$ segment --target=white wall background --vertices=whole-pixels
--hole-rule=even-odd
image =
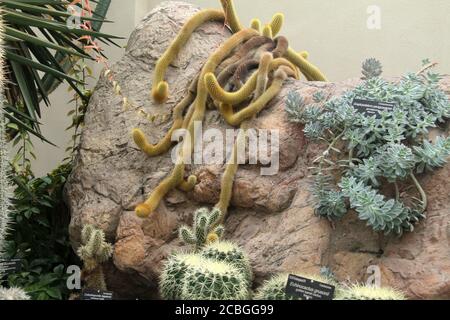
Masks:
[[[439,61],[439,72],[450,73],[450,0],[272,0],[234,0],[243,24],[248,24],[252,18],[257,17],[267,23],[275,12],[283,12],[287,19],[282,33],[287,36],[296,50],[309,50],[310,60],[316,63],[324,71],[331,81],[337,81],[352,77],[359,76],[361,62],[368,57],[375,57],[383,61],[386,76],[399,75],[409,71],[417,70],[423,58]],[[52,105],[44,114],[43,123],[43,133],[60,147],[55,148],[34,139],[38,160],[33,163],[33,168],[38,175],[43,174],[56,167],[64,157],[64,150],[70,139],[71,133],[64,131],[70,121],[65,115],[72,107],[66,102],[70,99],[66,91],[66,86],[62,85],[51,97]],[[113,0],[108,18],[116,23],[106,25],[103,31],[128,38],[137,22],[161,1],[155,0]],[[372,5],[377,5],[381,10],[381,30],[370,30],[367,26],[367,8]],[[117,61],[123,53],[122,48],[108,47],[105,52],[112,62]],[[219,0],[187,0],[204,8],[213,7],[220,7]],[[125,46],[127,40],[118,42]]]

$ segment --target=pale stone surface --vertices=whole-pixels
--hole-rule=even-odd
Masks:
[[[307,98],[320,89],[331,95],[338,95],[355,85],[359,80],[351,80],[341,83],[308,83],[290,80],[286,83],[282,93],[253,121],[253,128],[280,129],[280,173],[275,176],[260,176],[260,166],[242,165],[237,174],[232,203],[226,224],[227,232],[226,237],[240,243],[249,254],[258,284],[274,272],[287,271],[318,272],[322,266],[329,266],[341,280],[362,281],[367,278],[366,270],[369,265],[377,265],[381,267],[383,284],[398,287],[414,298],[450,298],[450,194],[447,188],[450,177],[450,166],[424,178],[423,182],[430,196],[429,217],[416,230],[400,239],[382,237],[374,233],[352,214],[334,225],[314,215],[307,168],[319,150],[317,145],[306,143],[301,127],[287,121],[283,102],[288,92],[294,89]],[[170,154],[152,158],[146,156],[135,147],[130,134],[134,127],[142,128],[153,143],[159,140],[171,125],[170,121],[152,124],[143,119],[134,111],[124,111],[108,82],[101,77],[89,107],[77,162],[66,189],[66,197],[72,212],[70,231],[73,246],[77,247],[82,226],[91,223],[103,229],[109,241],[115,243],[113,265],[108,268],[107,278],[111,287],[124,297],[156,297],[158,275],[164,260],[170,252],[181,249],[176,230],[181,223],[191,223],[192,214],[197,208],[214,204],[218,199],[223,166],[192,166],[191,171],[197,174],[199,182],[193,192],[186,194],[179,191],[172,191],[161,204],[154,217],[143,220],[136,217],[133,210],[172,168]],[[163,4],[148,15],[132,35],[125,55],[112,69],[125,94],[150,113],[168,113],[181,98],[183,90],[199,71],[206,59],[230,34],[220,23],[207,23],[197,31],[167,73],[172,94],[167,104],[163,106],[153,104],[149,96],[154,65],[183,24],[197,9],[188,4],[176,2]],[[203,129],[214,127],[222,131],[228,128],[215,111],[208,111]],[[450,88],[450,81],[447,77],[443,83],[444,88]]]

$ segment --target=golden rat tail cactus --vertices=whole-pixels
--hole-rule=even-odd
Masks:
[[[271,25],[269,24],[270,25],[265,25],[262,32],[263,36],[271,39],[273,38],[273,33]]]
[[[210,57],[192,84],[187,97],[176,106],[173,112],[173,126],[158,144],[152,146],[141,130],[133,129],[133,138],[136,144],[144,153],[153,156],[167,152],[172,145],[170,137],[177,128],[186,129],[188,138],[179,143],[176,163],[172,172],[157,186],[144,203],[139,204],[134,210],[139,217],[145,218],[154,213],[167,193],[176,188],[186,191],[192,191],[197,181],[196,176],[191,176],[185,181],[186,160],[192,157],[193,148],[199,137],[195,129],[195,124],[204,120],[208,102],[212,99],[226,121],[233,126],[241,126],[243,132],[238,140],[246,141],[245,131],[248,125],[247,121],[259,113],[279,92],[286,77],[300,78],[300,71],[309,80],[324,81],[325,78],[318,68],[307,61],[307,55],[303,52],[299,54],[289,47],[288,41],[284,36],[271,39],[280,32],[285,18],[282,14],[275,14],[270,22],[261,32],[261,21],[253,18],[250,29],[244,29],[239,20],[232,0],[221,0],[223,11],[211,10],[204,10],[195,15],[185,24],[171,45],[157,63],[154,75],[152,93],[156,102],[164,102],[168,96],[168,85],[164,80],[164,73],[198,26],[210,20],[225,21],[234,34],[227,40]],[[238,167],[237,163],[229,163],[224,174],[220,200],[217,206],[225,216],[231,197],[233,182]],[[262,57],[268,57],[267,53],[272,53],[274,57],[268,69]],[[208,238],[211,242],[218,238],[212,233]],[[240,108],[243,103],[250,103],[247,107]]]
[[[182,226],[179,229],[179,239],[185,243],[194,246],[197,251],[204,246],[212,243],[221,239],[224,233],[224,227],[219,224],[221,220],[222,214],[219,209],[213,209],[210,211],[205,208],[196,211],[194,215],[192,227]]]
[[[234,4],[232,0],[220,0],[221,3],[226,17],[226,22],[230,27],[233,33],[236,33],[242,30],[243,28],[241,24],[234,6]]]
[[[273,36],[274,38],[277,34],[278,35],[282,28],[284,21],[284,16],[282,13],[278,13],[274,15],[270,23],[270,25]]]
[[[113,246],[105,241],[105,235],[103,231],[98,229],[91,225],[87,225],[83,227],[81,234],[81,245],[78,249],[77,253],[84,265],[83,272],[86,284],[85,287],[91,289],[106,291],[107,289],[105,278],[104,276],[102,264],[109,260],[112,255]]]
[[[222,11],[209,9],[201,11],[191,18],[184,26],[168,49],[158,61],[155,68],[153,83],[152,95],[154,100],[159,103],[163,103],[167,100],[169,93],[169,86],[164,80],[164,76],[167,69],[170,64],[176,57],[182,48],[189,39],[192,33],[200,26],[206,22],[212,20],[219,21],[223,21],[225,17]]]
[[[287,77],[286,70],[279,68],[275,74],[275,78],[273,82],[269,88],[256,100],[248,106],[237,112],[233,112],[232,105],[222,104],[220,110],[224,118],[230,125],[235,126],[240,125],[243,121],[248,119],[254,116],[260,112],[281,90],[283,83]]]
[[[252,19],[250,25],[251,28],[259,32],[261,32],[261,20],[257,19]]]

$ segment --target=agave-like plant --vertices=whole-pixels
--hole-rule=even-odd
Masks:
[[[110,5],[111,0],[77,0],[73,1],[63,0],[1,0],[0,7],[5,25],[5,54],[6,62],[5,115],[13,125],[8,127],[14,131],[9,133],[13,138],[19,129],[30,133],[49,143],[41,133],[39,119],[41,115],[40,102],[44,102],[48,106],[50,102],[48,96],[61,83],[65,81],[84,99],[77,85],[80,81],[69,75],[74,64],[81,58],[94,59],[89,53],[86,44],[86,38],[93,39],[106,43],[114,43],[112,39],[118,39],[119,37],[99,32],[103,23],[107,21],[105,17]],[[80,25],[67,23],[74,20],[74,14],[69,8],[75,8],[78,13]],[[95,9],[91,11],[90,2],[95,4]]]

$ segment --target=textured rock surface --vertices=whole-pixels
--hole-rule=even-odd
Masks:
[[[287,82],[283,91],[253,123],[254,128],[280,129],[280,173],[275,176],[259,176],[260,166],[242,166],[238,173],[227,225],[227,237],[240,243],[249,253],[258,282],[277,271],[294,271],[317,272],[321,266],[329,266],[341,280],[364,281],[367,277],[366,270],[369,265],[377,265],[381,268],[383,284],[396,286],[415,298],[450,298],[450,194],[447,188],[450,177],[450,166],[422,179],[430,197],[429,217],[415,232],[400,239],[386,238],[372,232],[351,214],[333,226],[327,221],[316,218],[312,206],[311,195],[308,191],[307,167],[319,149],[305,141],[300,127],[287,122],[283,101],[289,90],[297,90],[303,97],[310,97],[318,89],[324,90],[331,95],[337,95],[354,86],[359,80],[350,80],[343,83],[306,83],[299,81]],[[170,122],[152,124],[143,119],[134,111],[124,111],[119,100],[106,80],[101,78],[91,101],[82,138],[80,152],[75,169],[67,186],[66,197],[73,214],[70,229],[73,246],[77,248],[82,225],[89,223],[95,224],[106,232],[108,240],[115,243],[113,264],[108,268],[107,279],[110,286],[124,297],[156,297],[156,285],[162,262],[169,253],[180,248],[176,235],[177,227],[182,223],[189,223],[193,212],[199,207],[214,204],[218,197],[222,166],[192,166],[191,170],[199,176],[199,182],[194,191],[188,194],[176,191],[170,193],[152,218],[143,220],[136,217],[133,210],[172,168],[170,154],[149,159],[134,146],[129,132],[136,127],[142,128],[154,143],[170,128]],[[198,72],[209,54],[230,35],[219,23],[208,23],[197,31],[169,70],[167,77],[173,95],[165,106],[152,105],[149,95],[153,67],[157,58],[161,55],[182,25],[197,9],[187,3],[164,3],[145,18],[131,37],[125,55],[113,68],[124,93],[149,113],[168,113],[181,97],[181,92]],[[227,127],[215,111],[209,111],[203,129],[214,127],[224,131]],[[443,84],[444,88],[450,89],[450,81],[447,77]]]

